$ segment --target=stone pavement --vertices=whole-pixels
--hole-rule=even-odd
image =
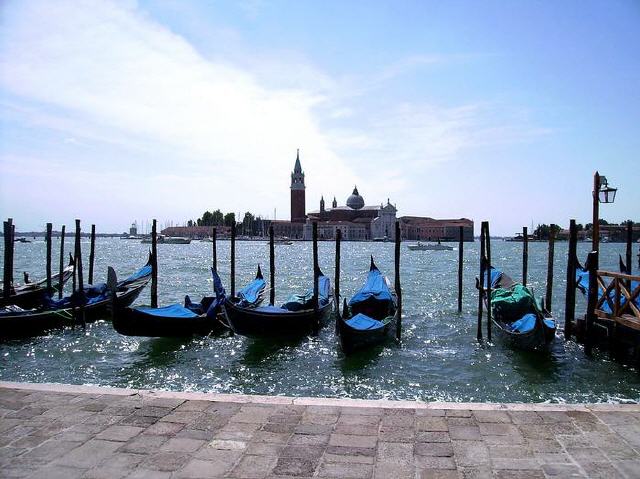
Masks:
[[[640,405],[612,405],[570,406],[537,404],[523,405],[427,403],[396,401],[369,401],[159,392],[92,387],[0,382],[0,477],[59,478],[274,478],[307,477],[330,478],[516,478],[577,477],[640,478]]]

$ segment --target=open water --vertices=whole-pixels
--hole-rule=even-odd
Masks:
[[[402,244],[403,337],[401,344],[392,343],[346,358],[337,344],[332,325],[324,328],[318,336],[288,342],[256,340],[226,334],[203,338],[175,339],[124,337],[115,332],[108,321],[100,321],[83,329],[56,331],[41,337],[0,343],[0,379],[12,381],[53,382],[141,388],[302,396],[504,402],[571,402],[640,401],[640,375],[633,368],[610,360],[605,353],[597,353],[592,359],[585,356],[582,347],[559,336],[549,353],[526,353],[509,348],[496,337],[493,344],[479,344],[476,340],[477,293],[474,284],[478,269],[479,242],[464,244],[464,312],[457,314],[457,251],[410,251]],[[210,277],[211,243],[195,241],[188,245],[159,245],[159,305],[181,302],[187,293],[197,300],[212,290]],[[393,243],[347,242],[342,244],[341,292],[348,297],[362,284],[369,267],[369,255],[373,254],[379,268],[393,280]],[[276,246],[276,301],[284,301],[289,294],[311,287],[312,258],[310,241]],[[104,238],[96,242],[96,281],[105,281],[107,265],[112,265],[123,279],[146,261],[148,246],[136,241]],[[237,242],[237,286],[241,286],[253,278],[257,264],[261,263],[268,282],[268,242]],[[45,244],[41,239],[30,243],[16,243],[16,279],[26,269],[34,280],[44,276]],[[566,269],[567,243],[556,243],[552,308],[562,330]],[[522,244],[493,240],[492,249],[493,264],[520,279]],[[529,243],[529,283],[539,296],[544,294],[547,262],[547,244]],[[602,244],[601,268],[616,270],[624,244]],[[326,275],[334,275],[334,243],[320,242],[320,266]],[[218,241],[219,270],[227,288],[229,275],[229,241]],[[587,304],[578,293],[577,314],[583,313]],[[585,259],[590,243],[579,244],[579,257]],[[83,239],[86,278],[89,242]],[[138,302],[149,303],[149,289],[144,290]],[[54,257],[59,247],[59,240],[54,238]],[[67,240],[65,250],[72,250],[72,242]]]

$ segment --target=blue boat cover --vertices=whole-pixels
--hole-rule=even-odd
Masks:
[[[589,270],[578,267],[576,269],[576,286],[582,293],[588,297],[589,281]],[[601,307],[601,310],[610,314],[613,312],[606,300]],[[632,281],[631,286],[631,293],[639,286],[640,282],[636,281]],[[615,303],[615,292],[613,289],[609,294],[609,298],[612,303]],[[598,299],[600,299],[604,293],[604,291],[598,284]],[[620,301],[620,307],[627,303],[627,299],[623,296],[621,296]],[[640,307],[640,298],[636,298],[633,303],[638,307]]]
[[[378,320],[371,318],[364,314],[360,313],[345,321],[346,324],[353,329],[360,330],[371,330],[380,329],[384,327],[384,323]]]
[[[525,333],[531,331],[535,328],[536,322],[536,314],[530,313],[525,315],[520,319],[508,325],[511,331],[519,333]]]
[[[167,306],[158,308],[146,307],[140,307],[136,308],[137,311],[153,316],[167,317],[178,318],[191,318],[199,316],[189,309],[177,304]]]
[[[134,273],[123,281],[120,282],[118,286],[121,286],[125,284],[130,283],[134,281],[142,278],[151,274],[152,273],[152,269],[151,265],[146,265],[143,267],[138,271]]]
[[[265,280],[261,278],[256,278],[246,286],[237,293],[237,297],[241,300],[241,306],[253,304],[258,301],[260,295],[265,288],[266,284]]]
[[[556,327],[556,323],[554,319],[550,318],[544,318],[543,320],[545,324],[548,328],[555,329]]]
[[[253,311],[264,313],[286,314],[295,312],[296,311],[285,309],[284,307],[280,307],[271,305],[267,305],[263,306],[260,306],[254,309]]]
[[[304,295],[297,294],[291,295],[286,302],[279,307],[278,306],[266,305],[255,308],[255,311],[268,314],[271,313],[275,314],[292,313],[306,309],[313,298],[313,289],[309,289]],[[328,304],[330,297],[330,279],[323,275],[318,276],[318,302],[320,308]]]
[[[369,299],[374,299],[380,301],[392,301],[393,297],[385,278],[377,268],[375,268],[369,271],[366,282],[362,288],[350,299],[349,304],[351,306],[358,303],[363,302]]]
[[[485,288],[487,288],[488,284],[489,277],[490,277],[491,281],[491,287],[494,288],[502,276],[503,272],[495,267],[491,266],[490,273],[490,275],[488,278],[485,274]]]

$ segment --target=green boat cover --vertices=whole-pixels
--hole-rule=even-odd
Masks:
[[[539,309],[532,292],[526,287],[520,284],[516,284],[511,288],[507,289],[503,288],[498,288],[491,291],[491,305],[493,310],[497,317],[506,322],[512,322],[518,320],[526,315],[530,313],[538,313]]]

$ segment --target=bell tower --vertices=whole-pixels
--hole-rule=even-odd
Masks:
[[[291,175],[291,222],[304,222],[306,218],[305,191],[304,174],[302,170],[299,157],[299,150],[298,148],[294,169]]]

